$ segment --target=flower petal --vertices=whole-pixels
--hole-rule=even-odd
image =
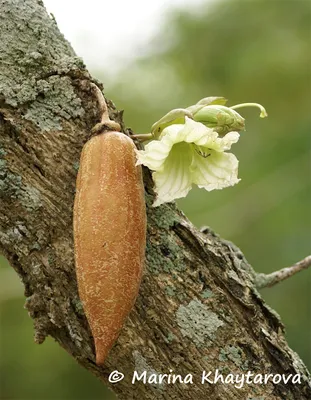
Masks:
[[[223,151],[231,149],[232,144],[233,144],[239,141],[240,135],[238,132],[233,131],[226,134],[226,135],[222,137],[217,139],[217,143],[219,144],[219,148]],[[215,148],[216,151],[219,151],[219,150],[218,150]]]
[[[193,162],[191,166],[192,174],[192,181],[200,187],[210,191],[216,189],[221,189],[225,187],[232,186],[240,181],[237,177],[238,171],[238,160],[233,154],[213,151],[210,151],[209,155],[205,157],[197,153],[194,154]]]
[[[173,201],[178,198],[185,197],[191,189],[192,185],[191,180],[191,174],[190,167],[192,160],[192,156],[193,150],[187,143],[177,143],[172,148],[166,160],[165,161],[163,170],[159,171],[153,173],[153,179],[155,183],[155,192],[158,194],[153,206],[157,207],[163,203]]]
[[[218,138],[218,134],[211,129],[207,127],[203,124],[192,120],[186,117],[186,122],[183,127],[180,131],[179,135],[185,142],[190,143],[194,143],[198,145],[203,145],[207,142],[213,141]]]
[[[184,127],[184,124],[174,124],[165,128],[162,132],[160,136],[160,140],[172,144],[183,141],[183,135],[180,134]]]
[[[173,145],[168,142],[166,142],[155,140],[149,143],[145,146],[145,150],[135,150],[137,158],[136,166],[142,164],[146,166],[152,170],[161,170],[168,155]]]

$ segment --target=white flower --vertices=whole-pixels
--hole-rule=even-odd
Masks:
[[[209,191],[226,187],[231,186],[239,182],[237,177],[238,169],[238,161],[234,154],[224,152],[230,149],[232,144],[237,142],[239,138],[239,132],[229,132],[224,137],[219,137],[218,133],[199,122],[194,121],[185,116],[185,124],[176,124],[166,127],[162,132],[158,140],[154,140],[150,142],[145,146],[145,150],[137,150],[137,165],[142,164],[153,170],[153,179],[155,183],[155,190],[157,197],[154,206],[158,206],[166,202],[170,202],[178,198],[185,197],[191,189],[193,183]]]

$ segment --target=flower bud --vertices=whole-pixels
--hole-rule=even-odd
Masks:
[[[193,119],[198,122],[202,123],[208,127],[213,129],[221,135],[224,135],[229,132],[234,131],[239,131],[244,130],[245,126],[245,121],[243,117],[235,111],[225,106],[221,105],[208,105],[201,108],[197,111],[193,113]]]

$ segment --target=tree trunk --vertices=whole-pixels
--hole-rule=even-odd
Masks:
[[[307,370],[297,355],[288,346],[284,338],[283,326],[277,314],[266,305],[254,287],[253,271],[238,248],[220,238],[209,229],[199,233],[173,204],[152,208],[153,194],[149,171],[144,170],[148,219],[147,251],[145,272],[137,302],[103,368],[96,367],[93,341],[77,291],[73,251],[72,214],[76,178],[82,146],[89,138],[91,129],[100,119],[98,103],[91,84],[93,80],[69,44],[60,33],[54,20],[46,12],[41,0],[1,0],[0,5],[0,249],[24,282],[27,309],[34,322],[36,342],[42,343],[47,335],[52,336],[78,362],[109,385],[121,399],[308,399],[310,395]],[[270,378],[267,384],[251,383],[238,388],[233,383],[201,384],[202,373],[211,371],[210,380],[218,371],[225,377],[230,373],[236,376],[250,371],[254,374],[300,374],[301,383],[274,383]],[[170,383],[168,378],[161,385],[158,378],[153,383],[131,382],[135,370],[139,375],[144,371],[151,380],[158,374],[192,374],[192,383]],[[114,370],[121,371],[126,377],[116,384],[108,383],[107,377]],[[110,118],[122,123],[121,115],[109,101]]]

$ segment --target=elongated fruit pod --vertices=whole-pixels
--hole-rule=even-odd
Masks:
[[[85,145],[82,151],[76,189],[76,194],[74,206],[74,235],[76,270],[79,294],[95,341],[96,357],[96,364],[102,365],[109,351],[117,338],[126,318],[134,305],[139,289],[144,263],[146,239],[146,214],[144,192],[141,167],[136,165],[135,146],[132,140],[121,132],[106,132],[91,138]]]

